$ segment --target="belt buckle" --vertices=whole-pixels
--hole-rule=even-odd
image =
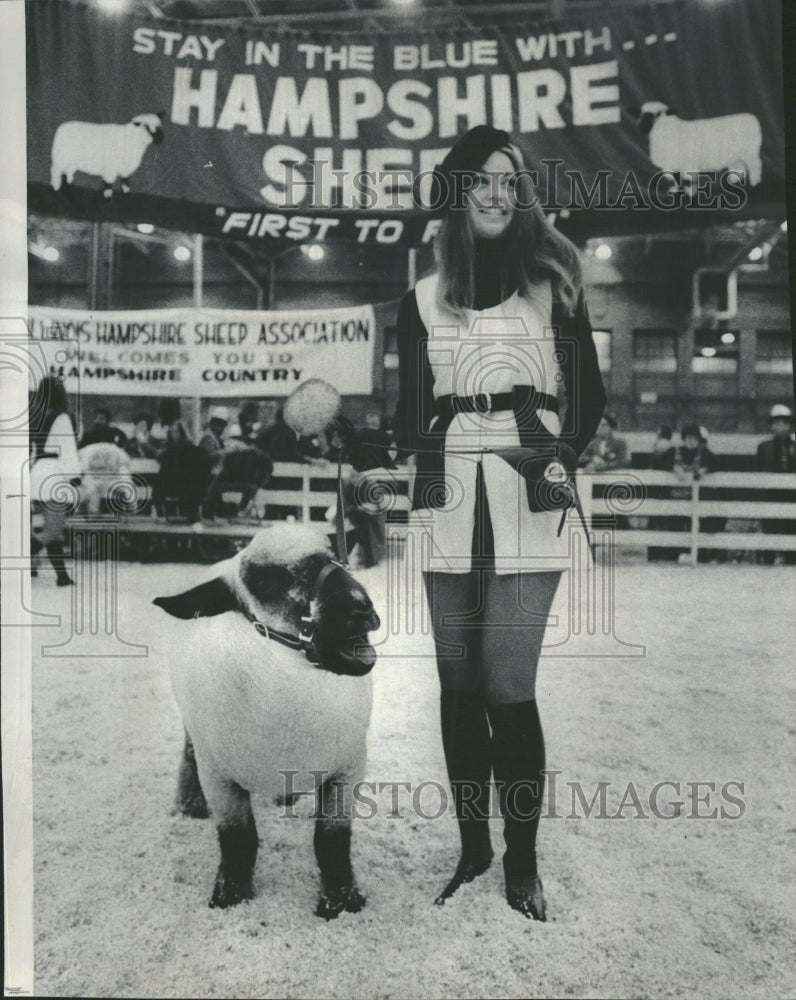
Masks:
[[[482,392],[484,393],[479,393],[474,397],[475,411],[482,414],[489,413],[492,407],[492,398],[490,392]]]

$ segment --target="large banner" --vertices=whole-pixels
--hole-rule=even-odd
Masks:
[[[287,396],[303,380],[316,376],[333,384],[343,395],[372,393],[375,320],[371,305],[314,311],[247,311],[208,309],[177,309],[93,312],[53,308],[30,307],[28,324],[31,346],[42,370],[62,377],[68,393],[179,396]]]
[[[697,224],[725,211],[737,218],[782,212],[784,167],[779,0],[692,0],[578,14],[563,20],[519,24],[514,28],[427,29],[378,35],[303,32],[112,16],[79,0],[35,0],[27,4],[29,177],[31,206],[48,213],[152,222],[260,242],[340,238],[387,243],[429,241],[438,225],[421,210],[429,191],[423,180],[460,133],[483,121],[509,130],[528,151],[544,206],[575,233]]]

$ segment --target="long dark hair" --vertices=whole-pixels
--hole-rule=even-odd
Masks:
[[[74,433],[75,427],[74,417],[70,411],[65,387],[57,377],[47,376],[41,381],[29,400],[29,433],[31,441],[35,444],[37,457],[43,452],[48,435],[56,418],[62,414],[68,415]]]
[[[513,145],[502,149],[512,162],[517,172],[513,180],[514,211],[505,238],[494,242],[504,250],[501,265],[504,293],[517,291],[525,298],[531,298],[533,286],[546,279],[551,282],[554,299],[561,301],[569,314],[574,311],[582,286],[581,266],[576,246],[549,223],[535,193],[521,149]],[[474,294],[474,238],[467,209],[447,210],[434,243],[434,254],[440,278],[439,293],[442,304],[458,314],[472,307]]]

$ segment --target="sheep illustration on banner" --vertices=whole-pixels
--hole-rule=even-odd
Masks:
[[[680,174],[684,188],[690,192],[699,172],[737,171],[749,188],[759,185],[762,179],[762,163],[761,158],[762,130],[760,122],[756,115],[749,113],[732,114],[703,119],[687,120],[681,119],[675,110],[660,101],[649,101],[630,111],[638,118],[638,128],[641,133],[649,136],[649,157],[656,166],[665,171]]]
[[[130,192],[129,178],[138,168],[149,145],[163,142],[162,120],[165,116],[165,110],[155,114],[139,114],[126,124],[99,124],[82,121],[67,121],[59,125],[55,132],[52,148],[51,185],[56,192],[61,188],[63,181],[71,185],[77,172],[100,177],[105,183],[102,194],[109,199],[118,179],[122,193]]]

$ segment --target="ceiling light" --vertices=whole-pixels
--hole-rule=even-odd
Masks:
[[[759,246],[755,246],[748,254],[748,259],[753,262],[761,259],[764,255],[764,250]]]
[[[610,246],[605,243],[601,243],[595,248],[594,255],[598,260],[607,261],[612,257],[612,251]]]
[[[103,12],[111,14],[122,14],[129,8],[129,4],[128,0],[97,0],[97,5]]]
[[[721,342],[725,344],[731,344],[735,343],[735,334],[729,331],[727,331],[721,334]]]
[[[787,220],[786,220],[781,223],[780,227],[781,231],[786,232],[787,232],[788,225]]]
[[[41,256],[45,261],[53,263],[59,261],[60,255],[58,249],[53,246],[47,246],[41,251]]]
[[[703,347],[700,351],[701,355],[708,358],[713,357],[717,354],[717,349],[713,347]]]
[[[137,228],[138,232],[144,235],[151,235],[154,231],[154,225],[147,223],[138,223]]]
[[[191,250],[186,246],[181,244],[174,247],[173,254],[176,260],[180,262],[188,262],[191,258]]]
[[[324,258],[325,254],[323,247],[318,244],[305,244],[300,247],[302,252],[310,261],[317,262]]]

